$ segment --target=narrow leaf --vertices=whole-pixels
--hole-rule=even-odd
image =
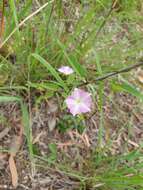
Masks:
[[[52,75],[59,83],[66,91],[68,90],[65,83],[64,82],[56,70],[43,58],[39,55],[35,53],[31,55],[38,60],[41,64],[43,64]]]

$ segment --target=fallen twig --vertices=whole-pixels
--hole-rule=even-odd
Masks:
[[[109,78],[119,74],[128,72],[141,66],[143,66],[143,60],[140,61],[140,62],[131,66],[129,66],[125,68],[115,71],[112,72],[97,78],[91,81],[84,82],[84,83],[78,85],[81,86],[88,85],[89,83],[93,83],[102,81]]]

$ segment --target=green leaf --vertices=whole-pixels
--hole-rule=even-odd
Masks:
[[[112,89],[116,91],[123,91],[128,93],[138,98],[142,101],[143,101],[143,94],[140,92],[142,91],[140,91],[134,86],[127,82],[124,82],[121,84],[114,82],[112,82]]]
[[[35,88],[41,90],[46,90],[55,91],[59,90],[60,87],[58,87],[60,86],[53,82],[46,82],[36,83],[28,82],[28,85],[33,88]]]
[[[49,164],[51,164],[55,162],[57,158],[57,148],[56,144],[52,143],[50,143],[48,147],[49,147],[50,153],[49,158],[48,156],[48,160]]]
[[[22,121],[24,128],[24,132],[26,137],[29,150],[31,160],[32,158],[33,160],[33,151],[32,136],[32,130],[30,126],[30,120],[28,110],[26,105],[20,101],[21,105],[22,117]]]
[[[21,101],[19,97],[9,96],[0,96],[0,103],[13,102],[13,101],[20,102]]]
[[[13,17],[16,27],[18,27],[18,19],[16,7],[15,2],[14,0],[9,0],[10,8],[11,9],[13,13]],[[18,38],[16,39],[20,40],[20,32],[18,28],[17,32],[17,36]]]
[[[43,58],[39,55],[35,53],[31,55],[38,60],[42,65],[43,63],[43,67],[44,65],[47,69],[58,82],[60,86],[61,86],[66,90],[64,91],[68,91],[68,89],[66,85],[56,70]]]

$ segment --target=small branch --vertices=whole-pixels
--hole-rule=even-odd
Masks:
[[[88,39],[89,37],[95,33],[95,35],[94,39],[98,39],[97,38],[101,31],[104,27],[106,24],[108,20],[108,19],[112,13],[114,9],[114,8],[116,5],[118,0],[113,0],[113,1],[110,8],[103,21],[99,27],[96,33],[95,32],[94,28],[89,34],[88,37],[82,39],[81,46],[83,42],[85,43]]]
[[[94,80],[85,82],[86,83],[79,84],[79,86],[89,85],[87,84],[92,83],[93,83],[102,81],[114,76],[118,75],[119,74],[128,72],[141,66],[143,66],[143,60],[140,61],[140,62],[131,66],[127,67],[123,69],[118,70],[107,74],[103,76],[99,77]]]
[[[97,38],[100,33],[100,32],[105,25],[112,12],[113,11],[115,6],[116,6],[118,0],[114,0],[109,11],[106,16],[104,20],[100,26],[97,32],[96,33],[95,38]]]

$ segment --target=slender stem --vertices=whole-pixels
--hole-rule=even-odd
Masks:
[[[90,83],[99,82],[107,79],[114,76],[119,74],[128,72],[141,66],[143,66],[143,60],[140,61],[140,62],[131,66],[118,70],[107,74],[97,78],[91,81],[89,81],[78,85],[81,86],[88,85]]]
[[[97,32],[96,33],[95,38],[97,38],[100,33],[100,32],[105,25],[114,8],[116,5],[118,0],[114,0],[109,11],[106,16],[104,20],[100,26]]]
[[[116,5],[118,0],[113,0],[112,4],[106,16],[105,17],[105,18],[99,27],[95,35],[95,38],[93,39],[97,39],[97,38],[100,33],[102,29],[106,24],[106,23],[108,20],[108,19],[112,13],[114,9],[114,8]],[[85,43],[88,39],[88,38],[95,33],[94,28],[90,33],[87,38],[82,39],[81,45],[83,41]]]

